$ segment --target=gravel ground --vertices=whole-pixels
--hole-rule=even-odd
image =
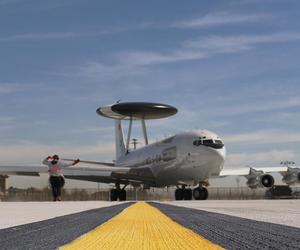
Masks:
[[[88,232],[118,214],[125,208],[133,203],[123,203],[118,205],[96,209],[54,218],[52,219],[42,221],[14,227],[3,229],[0,230],[0,250],[13,249],[44,249],[42,250],[51,249],[55,249],[67,243]]]
[[[298,228],[282,225],[258,221],[222,214],[193,209],[158,203],[152,203],[150,204],[160,209],[164,213],[180,224],[191,229],[211,241],[227,249],[300,249],[300,229]]]

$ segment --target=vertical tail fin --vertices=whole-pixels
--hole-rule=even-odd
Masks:
[[[123,132],[121,124],[121,120],[117,120],[119,119],[115,120],[115,136],[116,154],[116,162],[120,156],[122,156],[126,154],[125,144],[124,143]]]

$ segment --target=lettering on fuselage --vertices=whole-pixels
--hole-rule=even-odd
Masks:
[[[161,154],[157,154],[151,157],[149,157],[145,160],[143,164],[147,164],[145,165],[157,163],[163,161],[165,162],[170,161],[176,159],[177,153],[177,149],[175,145],[174,147],[168,148],[164,150],[163,150]]]

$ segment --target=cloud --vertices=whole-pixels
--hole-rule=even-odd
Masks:
[[[257,131],[248,133],[244,133],[231,135],[227,135],[223,136],[225,143],[241,143],[262,144],[281,143],[281,144],[295,142],[300,142],[300,133],[296,132],[292,132],[279,130],[260,130],[262,131]]]
[[[13,122],[16,120],[16,117],[8,116],[2,116],[4,117],[0,117],[0,124],[8,123]]]
[[[16,92],[21,91],[24,89],[24,86],[20,85],[22,84],[10,83],[0,83],[0,94],[8,94]]]
[[[52,32],[42,33],[44,32],[30,33],[18,34],[6,37],[0,37],[0,41],[31,41],[46,40],[69,39],[81,37],[94,37],[119,33],[138,30],[143,30],[149,28],[159,29],[172,27],[179,28],[199,28],[216,26],[248,22],[258,22],[258,21],[270,18],[270,15],[262,14],[247,14],[243,15],[239,14],[224,12],[219,12],[217,13],[209,14],[202,17],[186,20],[169,25],[165,25],[152,23],[141,23],[136,25],[117,27],[112,27],[105,29],[100,30],[96,30],[89,32],[73,32],[69,31],[61,32]],[[15,3],[19,2],[24,0],[0,0],[0,5]],[[168,61],[167,57],[164,59]],[[155,57],[157,55],[152,55]]]
[[[293,108],[300,107],[300,100],[297,98],[290,98],[286,100],[272,101],[265,101],[262,103],[249,104],[249,103],[243,105],[243,104],[225,107],[226,108],[221,108],[211,109],[211,113],[216,114],[234,115],[238,115],[255,112],[255,113],[260,112],[264,112],[283,109]]]
[[[89,62],[77,67],[75,67],[67,72],[63,72],[58,74],[68,77],[87,77],[96,80],[117,80],[124,77],[141,76],[148,72],[149,67],[161,64],[174,63],[195,60],[201,60],[220,54],[229,54],[252,49],[256,46],[263,44],[276,43],[281,43],[300,40],[300,32],[283,32],[285,33],[280,33],[257,35],[222,36],[215,36],[203,37],[183,42],[179,48],[158,52],[139,50],[123,51],[112,55],[112,63],[94,62]]]
[[[6,37],[2,37],[1,36],[0,41],[14,41],[35,40],[45,40],[62,39],[66,39],[78,37],[83,36],[83,34],[71,32],[51,32],[47,33],[28,33],[16,35]]]
[[[9,130],[17,127],[17,121],[16,117],[2,116],[4,117],[0,117],[0,131]]]
[[[89,127],[77,129],[72,129],[70,132],[70,133],[75,134],[89,133],[98,132],[112,132],[113,130],[113,126],[109,126],[111,127]]]
[[[96,160],[109,160],[111,161],[114,157],[115,146],[114,143],[104,143],[100,142],[96,144],[92,145],[57,145],[45,144],[30,142],[19,142],[21,143],[6,145],[0,145],[0,153],[1,165],[6,164],[29,164],[36,163],[38,166],[44,158],[50,154],[58,154],[62,157],[71,158],[76,158]]]
[[[291,160],[296,159],[297,155],[294,151],[286,150],[274,150],[270,151],[255,153],[241,153],[229,154],[227,157],[225,165],[229,168],[230,167],[239,167],[250,166],[252,167],[264,165],[269,167],[278,166],[281,161],[286,160]]]
[[[18,3],[23,1],[25,0],[0,0],[0,5],[4,5]]]
[[[99,37],[99,36],[115,34],[130,31],[144,29],[153,25],[149,23],[142,23],[134,26],[112,27],[110,27],[110,28],[91,31],[77,32],[72,31],[56,32],[50,32],[42,33],[44,32],[28,33],[18,34],[5,37],[0,37],[0,42],[13,41],[29,41],[50,40],[54,40],[69,39],[85,37]],[[1,6],[1,1],[0,4]]]
[[[125,63],[123,64],[119,62],[119,63],[108,65],[110,64],[106,64],[99,62],[89,62],[79,67],[75,67],[75,72],[70,72],[72,73],[66,72],[62,73],[62,75],[69,77],[87,77],[96,80],[100,79],[105,81],[106,80],[119,80],[119,79],[124,77],[125,76],[137,76],[142,75],[144,74],[146,70],[145,69],[141,67],[135,66],[131,63]]]
[[[117,55],[118,63],[122,64],[141,65],[149,65],[167,63],[190,60],[197,60],[206,58],[221,53],[235,53],[244,50],[252,49],[254,45],[273,43],[280,43],[300,40],[300,32],[286,32],[284,33],[279,33],[263,35],[250,35],[228,36],[216,36],[202,37],[184,42],[182,46],[169,52],[160,52],[138,51],[122,52]]]
[[[259,44],[278,43],[282,43],[292,41],[296,41],[300,40],[300,32],[282,32],[280,33],[267,34],[253,35],[249,35],[227,36],[218,36],[202,37],[185,43],[185,47],[192,49],[205,49],[209,50],[214,53],[221,53],[241,51],[242,50],[251,48],[251,46]]]
[[[6,131],[14,129],[14,130],[18,129],[19,130],[31,128],[45,126],[43,125],[48,125],[48,123],[47,121],[39,120],[35,120],[31,119],[30,121],[23,121],[22,119],[18,119],[18,117],[2,116],[4,117],[0,117],[0,131]],[[7,137],[7,134],[3,134],[2,132],[1,136],[6,135]]]
[[[156,64],[170,63],[174,62],[190,60],[202,59],[207,57],[208,56],[206,52],[204,51],[200,51],[192,50],[188,48],[180,48],[180,49],[169,52],[160,52],[162,53],[157,52],[137,51],[123,52],[118,54],[117,56],[119,63],[124,64],[130,63],[132,65],[144,66]]]
[[[181,21],[174,24],[171,26],[178,28],[204,28],[218,26],[222,26],[230,24],[235,24],[251,22],[258,22],[262,20],[269,19],[271,15],[261,14],[239,14],[227,12],[217,12],[219,13],[215,13],[204,15],[204,16],[192,19],[186,20]]]

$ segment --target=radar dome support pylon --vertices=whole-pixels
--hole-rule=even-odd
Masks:
[[[178,110],[174,107],[169,105],[157,103],[139,102],[125,102],[121,103],[120,102],[107,106],[99,107],[96,112],[100,115],[109,118],[117,120],[129,120],[129,125],[128,132],[126,140],[126,153],[130,152],[129,151],[130,140],[133,120],[141,120],[141,125],[142,127],[145,144],[148,145],[148,137],[145,120],[160,119],[168,117],[176,114]]]

